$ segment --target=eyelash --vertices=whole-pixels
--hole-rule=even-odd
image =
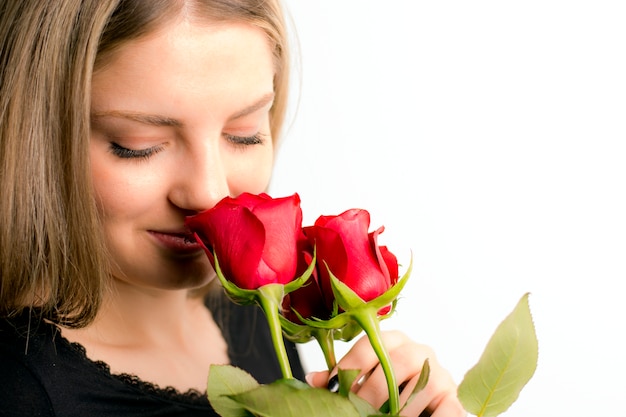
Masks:
[[[123,159],[147,159],[164,149],[163,146],[156,146],[144,149],[140,149],[138,150],[125,148],[114,142],[110,142],[110,151],[116,156]]]
[[[231,135],[226,134],[225,137],[229,142],[238,147],[243,147],[263,144],[265,141],[265,135],[259,134],[261,133],[257,133],[252,136],[246,137]]]
[[[144,149],[138,149],[138,150],[126,148],[115,142],[110,142],[110,151],[116,156],[123,159],[147,159],[151,157],[162,150],[163,150],[163,146],[157,146]],[[247,137],[231,135],[225,135],[226,139],[235,146],[244,148],[244,147],[263,144],[265,140],[265,136],[259,133],[255,134],[255,135]]]

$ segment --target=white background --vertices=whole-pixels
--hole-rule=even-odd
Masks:
[[[337,214],[351,207],[365,208],[372,214],[372,228],[387,227],[381,238],[406,266],[412,250],[415,268],[394,317],[385,322],[386,328],[402,328],[418,341],[432,346],[458,383],[479,357],[492,332],[525,292],[529,293],[540,346],[539,369],[505,417],[547,417],[626,416],[626,361],[624,283],[626,268],[626,3],[600,0],[452,1],[287,0],[286,5],[297,31],[297,109],[293,105],[291,122],[278,157],[271,193],[276,197],[299,192],[307,225],[321,214]],[[313,343],[303,346],[309,370],[325,367],[318,348]]]

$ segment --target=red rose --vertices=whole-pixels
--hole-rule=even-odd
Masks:
[[[283,301],[283,315],[292,322],[297,324],[301,324],[300,318],[294,313],[294,309],[302,317],[308,319],[316,318],[326,320],[330,318],[332,311],[326,307],[326,301],[319,280],[319,275],[316,268],[303,286],[286,295]],[[308,267],[313,259],[313,247],[303,233],[298,243],[299,248],[298,267],[297,275],[301,275]]]
[[[396,257],[384,246],[379,246],[377,242],[378,235],[384,231],[383,226],[374,232],[368,233],[370,218],[368,211],[357,209],[351,209],[337,216],[322,216],[318,218],[314,225],[304,229],[305,234],[316,249],[317,263],[319,267],[320,283],[328,308],[332,308],[333,296],[328,269],[340,280],[365,301],[370,301],[386,292],[398,279],[398,265]],[[389,307],[379,310],[380,315],[389,311]]]
[[[296,278],[297,258],[298,254],[297,241],[302,232],[302,215],[298,193],[288,197],[274,199],[266,194],[254,195],[247,192],[235,198],[226,197],[211,209],[187,218],[186,225],[195,235],[199,242],[203,245],[211,263],[215,266],[213,255],[214,250],[217,257],[224,276],[238,287],[245,289],[256,289],[264,285],[272,283],[286,284]]]

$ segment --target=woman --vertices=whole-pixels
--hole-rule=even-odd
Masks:
[[[215,276],[202,250],[183,227],[185,217],[213,206],[222,197],[246,192],[259,193],[267,188],[286,106],[289,58],[280,6],[276,1],[70,0],[51,2],[36,0],[8,0],[0,8],[1,75],[0,84],[0,144],[1,174],[0,305],[2,317],[0,328],[0,414],[27,416],[213,415],[204,394],[209,365],[227,363],[242,366],[263,383],[281,377],[267,333],[255,309],[236,307],[207,291]],[[415,382],[424,358],[431,357],[432,374],[429,386],[406,411],[408,415],[456,416],[464,414],[456,399],[454,382],[433,360],[432,353],[395,332],[385,335],[392,357],[402,362],[400,381]],[[362,340],[340,362],[339,366],[375,370],[378,361],[366,342]],[[383,375],[376,371],[354,391],[377,406],[385,401],[386,386]],[[327,386],[328,371],[308,374],[307,379],[313,386]],[[294,347],[290,346],[295,375],[304,378]]]

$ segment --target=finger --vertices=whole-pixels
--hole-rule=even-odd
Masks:
[[[393,366],[397,385],[403,387],[403,394],[400,398],[402,404],[406,402],[419,377],[424,362],[429,356],[434,356],[431,350],[413,343],[406,343],[399,346],[389,353]],[[389,398],[389,394],[386,379],[383,368],[378,365],[357,390],[358,394],[378,408]]]
[[[356,342],[348,352],[338,363],[337,368],[344,369],[357,369],[361,372],[356,379],[357,381],[370,373],[378,364],[379,360],[367,337],[363,336]],[[395,331],[387,331],[382,334],[383,338],[383,342],[388,352],[392,351],[409,341],[403,333]],[[331,372],[331,376],[336,374],[336,370]]]
[[[322,388],[326,388],[329,380],[330,372],[328,371],[317,371],[315,372],[311,372],[305,375],[306,382],[313,387]]]
[[[414,396],[406,407],[402,415],[412,416],[425,411],[432,411],[432,417],[437,416],[454,417],[467,415],[465,411],[461,405],[456,395],[456,386],[450,374],[437,363],[434,360],[431,365],[431,370],[429,379],[425,388]],[[410,395],[413,388],[417,382],[417,378],[414,378],[401,396],[401,403],[404,404]],[[456,412],[448,414],[434,414],[441,408],[448,410],[456,410]]]
[[[434,411],[431,415],[431,417],[463,417],[467,416],[467,413],[462,406],[456,397],[456,395],[449,395],[442,400]]]

